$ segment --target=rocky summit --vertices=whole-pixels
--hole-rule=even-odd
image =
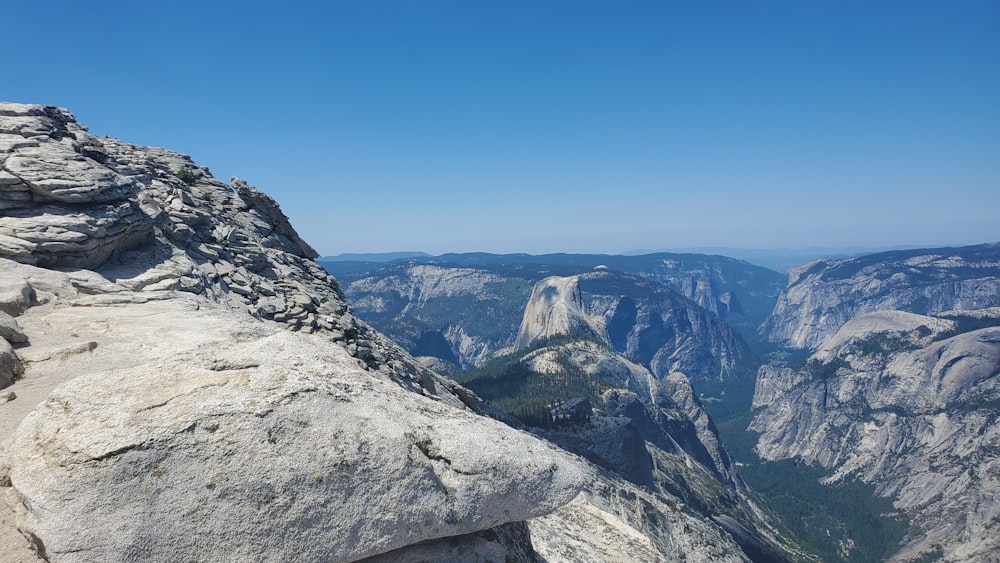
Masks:
[[[273,199],[238,178],[223,183],[185,154],[90,135],[66,109],[0,102],[0,493],[0,561],[231,561],[748,561],[731,518],[693,512],[668,492],[654,494],[548,442],[485,417],[473,392],[433,372],[354,315],[335,280],[313,260],[317,253],[299,237]]]

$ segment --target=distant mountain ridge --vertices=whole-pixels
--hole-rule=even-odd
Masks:
[[[675,253],[692,253],[724,256],[745,261],[784,273],[797,266],[820,259],[843,259],[889,251],[921,248],[917,246],[875,247],[861,247],[857,246],[841,247],[768,248],[743,248],[707,246],[703,247],[673,248],[657,250],[637,250],[622,253],[626,255],[638,255],[662,252]]]
[[[381,263],[382,262],[389,262],[411,258],[416,258],[431,257],[431,255],[423,252],[413,251],[401,251],[399,252],[369,253],[344,253],[337,255],[320,257],[317,261],[326,262],[343,262],[348,261],[371,262]]]
[[[594,254],[510,254],[465,253],[426,257],[412,257],[387,263],[375,262],[317,260],[346,287],[360,278],[376,278],[390,275],[391,268],[405,264],[428,265],[444,268],[476,268],[509,269],[513,275],[530,278],[532,283],[548,275],[572,275],[601,266],[661,283],[708,310],[718,315],[748,338],[755,338],[757,327],[771,313],[779,293],[785,287],[787,277],[775,271],[732,258],[695,254],[660,253],[637,256]]]
[[[846,246],[839,247],[767,248],[744,248],[721,246],[703,246],[651,249],[638,249],[605,255],[616,256],[640,256],[654,254],[693,254],[725,257],[744,261],[786,274],[791,268],[820,259],[838,260],[891,251],[927,248],[917,245],[900,245],[891,247]],[[322,257],[317,260],[323,262],[358,261],[379,263],[416,258],[439,258],[477,254],[518,258],[526,256],[555,256],[551,253],[537,254],[524,253],[504,254],[476,253],[447,253],[436,255],[419,251],[401,251],[397,252],[347,253]]]
[[[624,355],[648,364],[659,378],[678,370],[695,379],[705,381],[748,377],[753,370],[751,351],[739,335],[716,315],[669,286],[643,277],[607,269],[582,269],[578,266],[517,264],[465,266],[408,262],[392,264],[364,277],[345,277],[342,285],[356,312],[418,356],[431,356],[456,363],[463,368],[477,367],[495,356],[525,345],[538,336],[565,333],[577,328],[586,329]],[[569,316],[541,308],[542,317],[536,323],[526,324],[525,315],[533,306],[532,292],[547,280],[570,285],[571,299],[555,299],[551,304]],[[712,279],[703,279],[681,286],[710,294]],[[555,290],[551,287],[540,291],[539,297]],[[734,308],[731,316],[743,317]]]
[[[964,247],[892,251],[843,260],[818,260],[795,268],[790,272],[788,287],[783,290],[773,311],[761,327],[761,335],[776,343],[784,343],[795,348],[816,349],[848,321],[859,314],[885,310],[899,310],[921,314],[936,314],[953,309],[975,309],[1000,306],[1000,242]]]

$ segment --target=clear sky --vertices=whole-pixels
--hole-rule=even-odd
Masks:
[[[188,153],[222,179],[237,175],[275,197],[303,236],[323,254],[384,251],[603,252],[702,246],[769,248],[970,244],[1000,240],[1000,1],[637,1],[333,0],[324,2],[0,0],[0,99],[67,106],[94,133]]]

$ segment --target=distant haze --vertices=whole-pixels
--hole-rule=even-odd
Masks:
[[[695,253],[726,256],[742,260],[781,272],[787,272],[790,268],[819,259],[841,259],[890,250],[900,250],[919,247],[911,246],[898,246],[890,248],[861,247],[823,248],[819,247],[795,249],[753,249],[714,247],[705,247],[662,249],[655,252]],[[648,254],[655,251],[641,250],[636,250],[623,253],[627,255],[635,255]]]
[[[674,253],[686,253],[724,256],[741,260],[781,272],[786,272],[793,267],[819,259],[839,259],[859,256],[883,251],[916,248],[911,246],[890,248],[868,248],[854,247],[832,248],[776,249],[748,249],[717,247],[702,247],[647,250],[635,250],[618,253],[597,253],[601,254],[619,254],[625,256],[636,256],[663,252]],[[389,262],[414,258],[425,258],[438,256],[422,252],[409,251],[405,252],[361,253],[347,253],[319,258],[323,262]],[[530,253],[511,253],[524,255]]]
[[[276,198],[301,234],[322,254],[386,252],[412,248],[434,254],[463,251],[620,253],[635,248],[765,248],[943,246],[1000,241],[1000,3],[990,0],[912,2],[903,0],[824,2],[471,2],[459,0],[289,3],[167,2],[89,3],[54,0],[42,14],[34,2],[6,2],[0,46],[8,54],[0,99],[67,106],[93,133],[187,152],[221,178],[237,175]]]

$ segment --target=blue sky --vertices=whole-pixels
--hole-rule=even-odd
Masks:
[[[67,106],[93,133],[185,152],[223,179],[238,175],[277,198],[299,232],[323,254],[383,251],[603,252],[705,246],[772,248],[970,244],[1000,240],[1000,1],[701,2],[477,1],[182,2],[1,1],[3,69],[0,99]]]

